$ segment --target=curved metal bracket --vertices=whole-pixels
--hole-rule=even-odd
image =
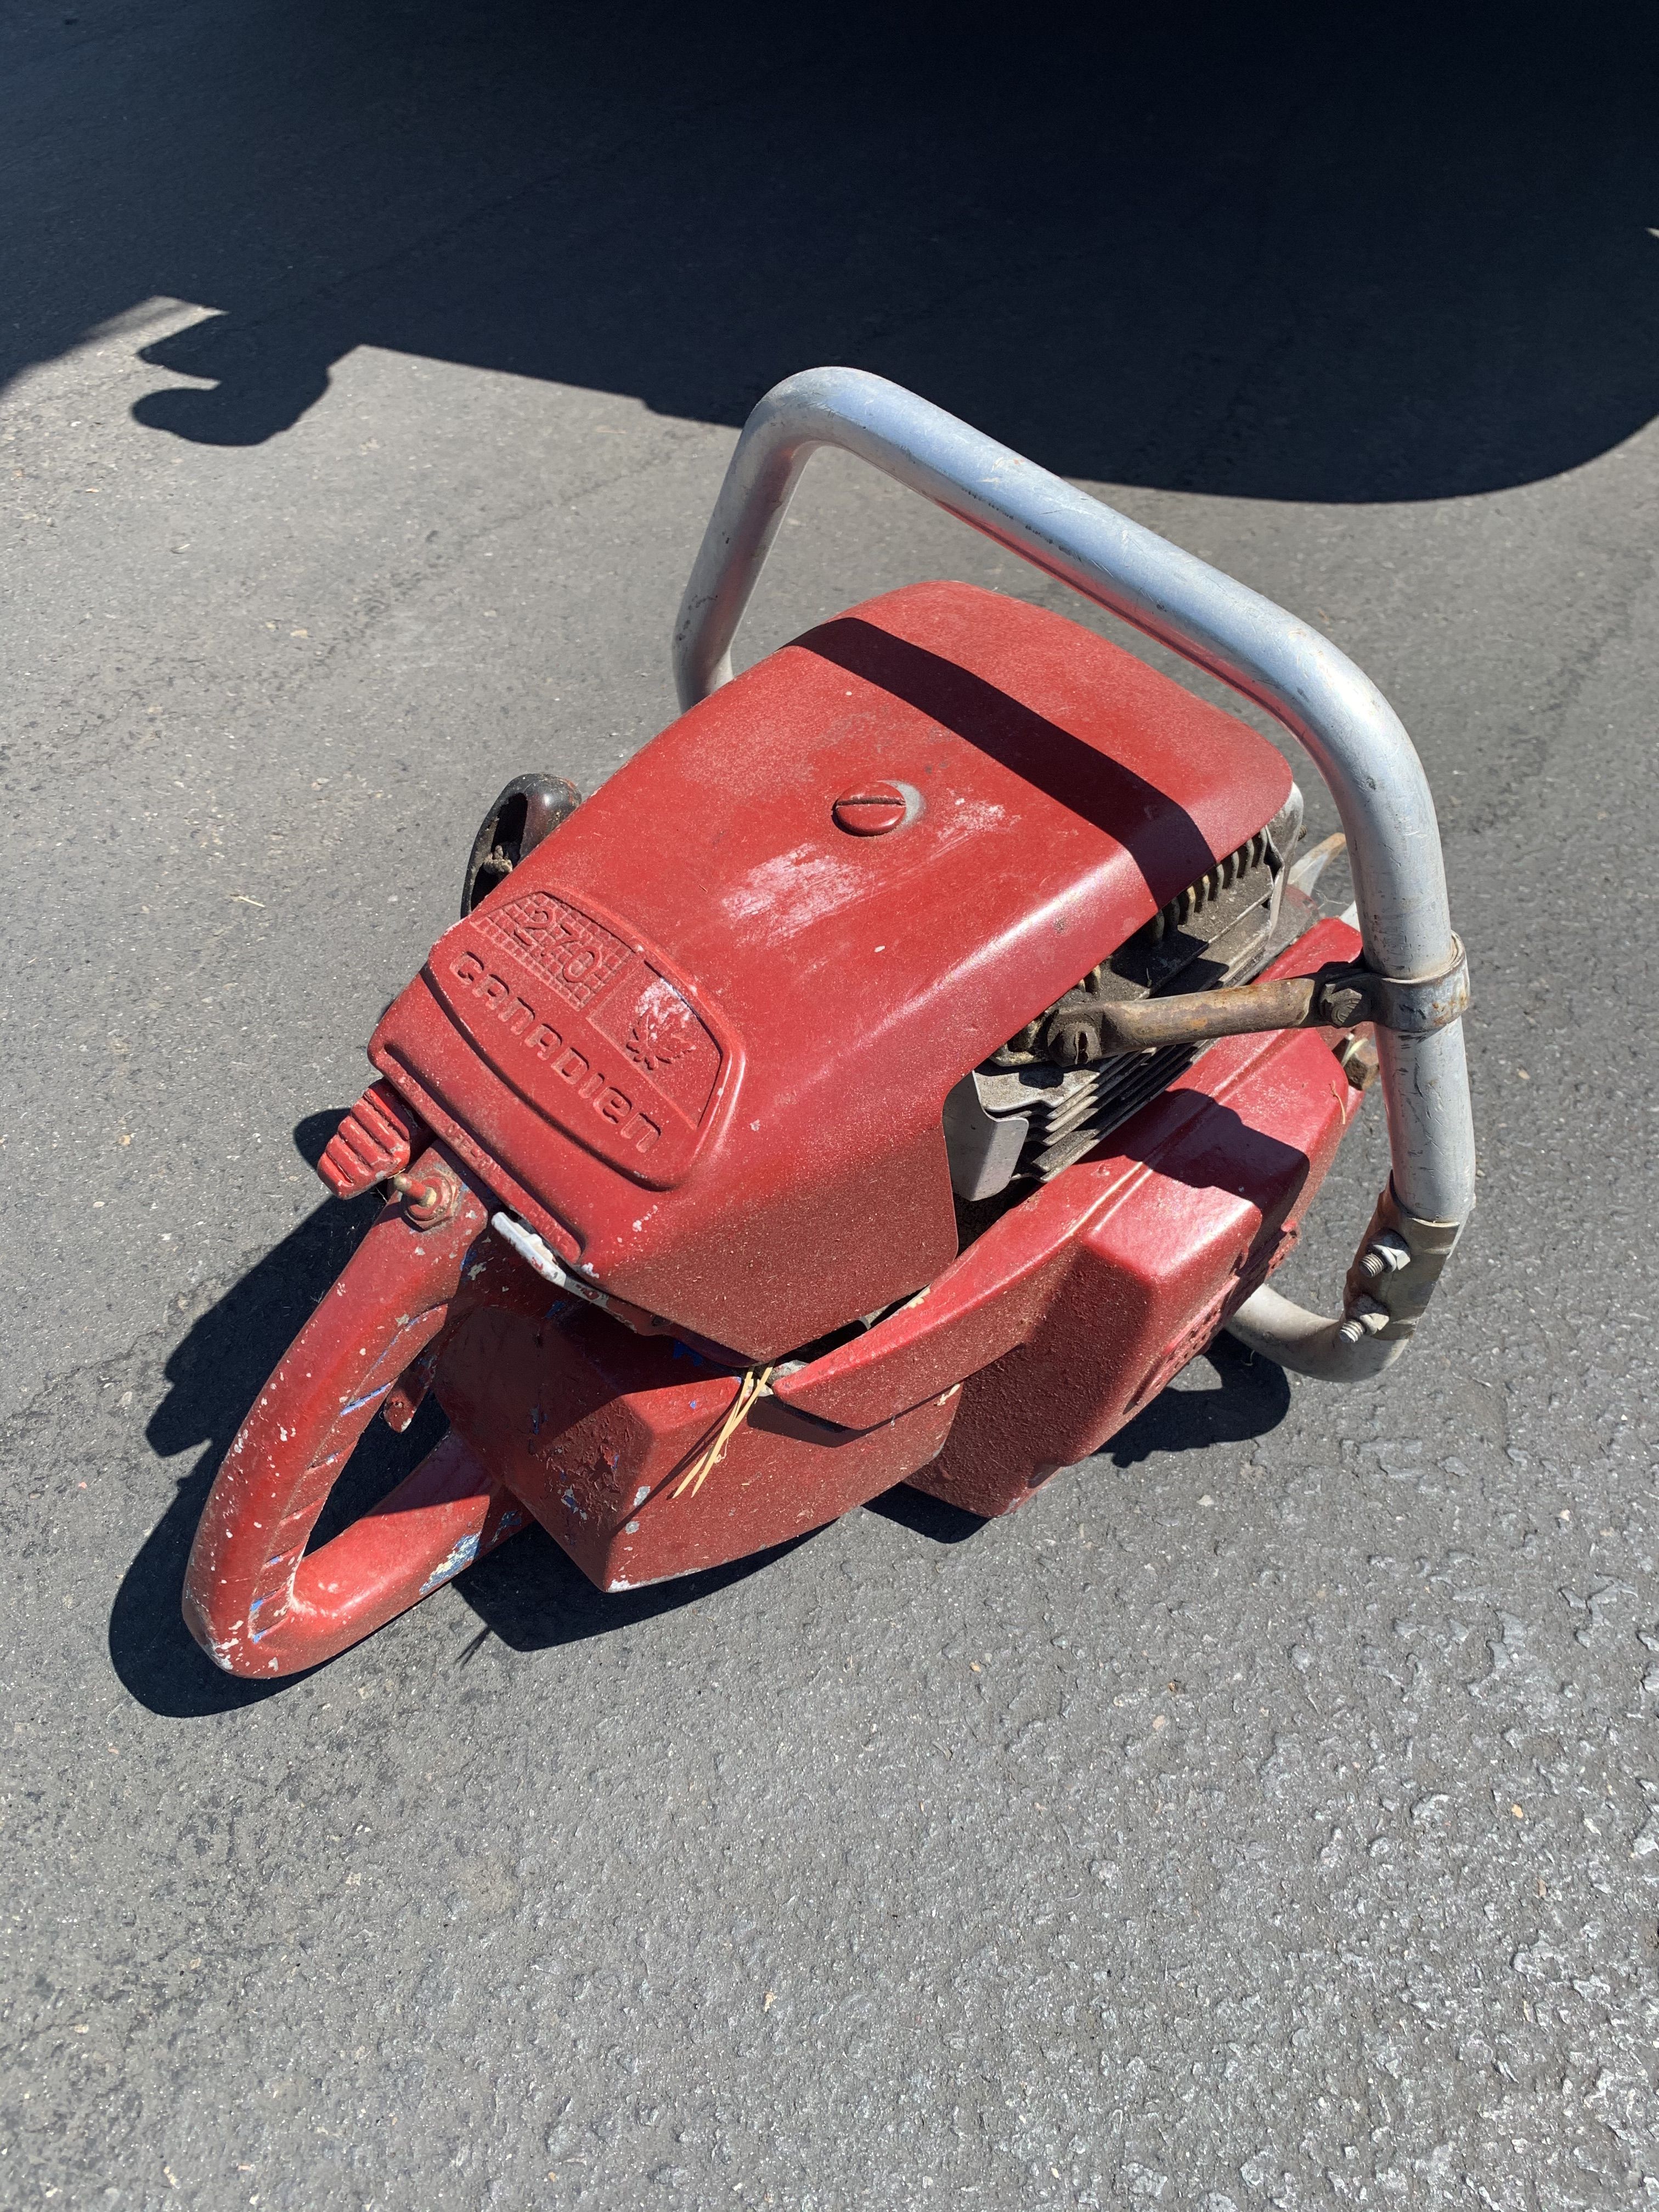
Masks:
[[[736,447],[681,605],[673,644],[680,703],[689,708],[732,678],[731,645],[806,459],[826,444],[854,453],[1228,683],[1273,714],[1304,745],[1330,788],[1346,832],[1367,965],[1398,985],[1446,977],[1458,967],[1462,950],[1451,929],[1437,823],[1423,765],[1397,717],[1365,676],[1326,637],[1270,601],[908,391],[866,372],[832,368],[805,371],[774,387],[754,409]],[[1426,1034],[1379,1028],[1376,1042],[1389,1124],[1395,1197],[1409,1218],[1457,1231],[1474,1206],[1474,1139],[1461,1024],[1455,1018]],[[1248,1340],[1285,1363],[1328,1375],[1341,1369],[1340,1351],[1300,1359],[1301,1334],[1273,1310]],[[1243,1336],[1260,1292],[1237,1316]],[[1354,1380],[1376,1364],[1355,1358]]]
[[[1365,1018],[1398,1033],[1424,1037],[1461,1020],[1472,1000],[1467,955],[1459,939],[1454,937],[1455,959],[1443,973],[1402,981],[1382,975],[1368,975],[1365,983]]]

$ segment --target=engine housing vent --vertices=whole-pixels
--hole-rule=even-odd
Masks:
[[[953,1088],[945,1103],[944,1122],[953,1186],[959,1198],[973,1202],[994,1196],[1016,1180],[1045,1181],[1084,1156],[1194,1062],[1203,1047],[1174,1046],[1131,1057],[1092,1058],[1089,1006],[1221,987],[1249,980],[1267,960],[1279,916],[1285,872],[1301,830],[1302,796],[1293,785],[1290,799],[1272,823],[1172,899],[1148,923]]]

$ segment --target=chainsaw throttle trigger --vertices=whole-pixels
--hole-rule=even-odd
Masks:
[[[408,1167],[413,1149],[424,1139],[417,1120],[388,1084],[374,1083],[344,1117],[318,1163],[317,1173],[333,1195],[348,1200],[357,1197],[380,1182],[398,1176]]]

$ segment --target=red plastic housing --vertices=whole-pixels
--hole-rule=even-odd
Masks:
[[[1281,1261],[1360,1101],[1331,1049],[1341,1032],[1300,1031],[1225,1040],[1089,1156],[1024,1196],[959,1253],[941,1123],[945,1096],[963,1075],[1279,811],[1291,785],[1284,759],[1243,726],[1061,617],[957,585],[930,585],[872,602],[773,656],[663,732],[444,939],[376,1030],[371,1053],[382,1074],[325,1156],[325,1179],[343,1192],[409,1163],[406,1203],[389,1205],[273,1375],[220,1469],[191,1555],[185,1614],[204,1649],[238,1674],[285,1674],[328,1658],[464,1570],[534,1516],[601,1587],[615,1590],[739,1558],[815,1528],[902,1480],[983,1515],[1006,1512],[1133,1418]],[[430,1389],[451,1419],[444,1443],[372,1513],[313,1550],[311,1531],[361,1432],[378,1411],[402,1429]],[[606,1313],[555,1289],[488,1226],[505,1204],[614,1301]],[[1358,933],[1330,921],[1312,928],[1267,972],[1296,975],[1358,956]],[[711,1462],[750,1366],[782,1363]],[[784,1357],[902,1297],[908,1301],[828,1352]]]
[[[1153,1397],[1291,1249],[1298,1224],[1360,1102],[1319,1031],[1227,1040],[1100,1148],[1014,1207],[944,1269],[925,1294],[841,1348],[776,1378],[694,1499],[676,1491],[736,1396],[736,1376],[665,1341],[641,1340],[592,1310],[530,1291],[521,1267],[454,1328],[439,1362],[436,1391],[457,1431],[602,1589],[620,1589],[738,1558],[817,1527],[902,1480],[982,1516],[1008,1512],[1060,1468],[1086,1457]],[[1357,933],[1330,922],[1314,930],[1268,972],[1293,975],[1358,954]]]
[[[752,1360],[768,1360],[934,1280],[957,1248],[940,1117],[946,1092],[969,1070],[1277,812],[1291,787],[1283,757],[1244,726],[1058,615],[956,583],[918,586],[866,604],[769,657],[653,739],[445,938],[374,1032],[370,1056],[418,1116],[564,1257],[619,1297]],[[911,794],[911,817],[886,836],[850,835],[834,821],[836,800],[877,781]]]

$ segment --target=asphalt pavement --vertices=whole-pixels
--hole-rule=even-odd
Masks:
[[[68,2207],[1006,2206],[1626,2208],[1659,2200],[1659,1589],[1656,1585],[1655,697],[1659,695],[1659,155],[1650,33],[1634,10],[1566,28],[1483,11],[1336,21],[1196,9],[1093,29],[726,12],[64,0],[0,9],[0,397],[4,1280],[0,2200]],[[1480,1207],[1419,1340],[1387,1382],[1340,1394],[1218,1346],[1093,1460],[984,1527],[901,1492],[775,1558],[661,1589],[600,1598],[540,1535],[524,1537],[314,1676],[251,1689],[213,1673],[178,1619],[183,1559],[213,1470],[264,1376],[363,1229],[308,1164],[364,1080],[368,1031],[452,915],[476,821],[510,774],[546,767],[590,789],[670,719],[669,626],[739,422],[778,376],[827,360],[893,374],[1318,623],[1376,680],[1413,733],[1439,799],[1455,919],[1473,961]],[[873,590],[954,574],[1111,623],[868,471],[826,457],[811,466],[744,635],[750,656]],[[1344,1148],[1290,1281],[1327,1303],[1385,1160],[1375,1125]]]

